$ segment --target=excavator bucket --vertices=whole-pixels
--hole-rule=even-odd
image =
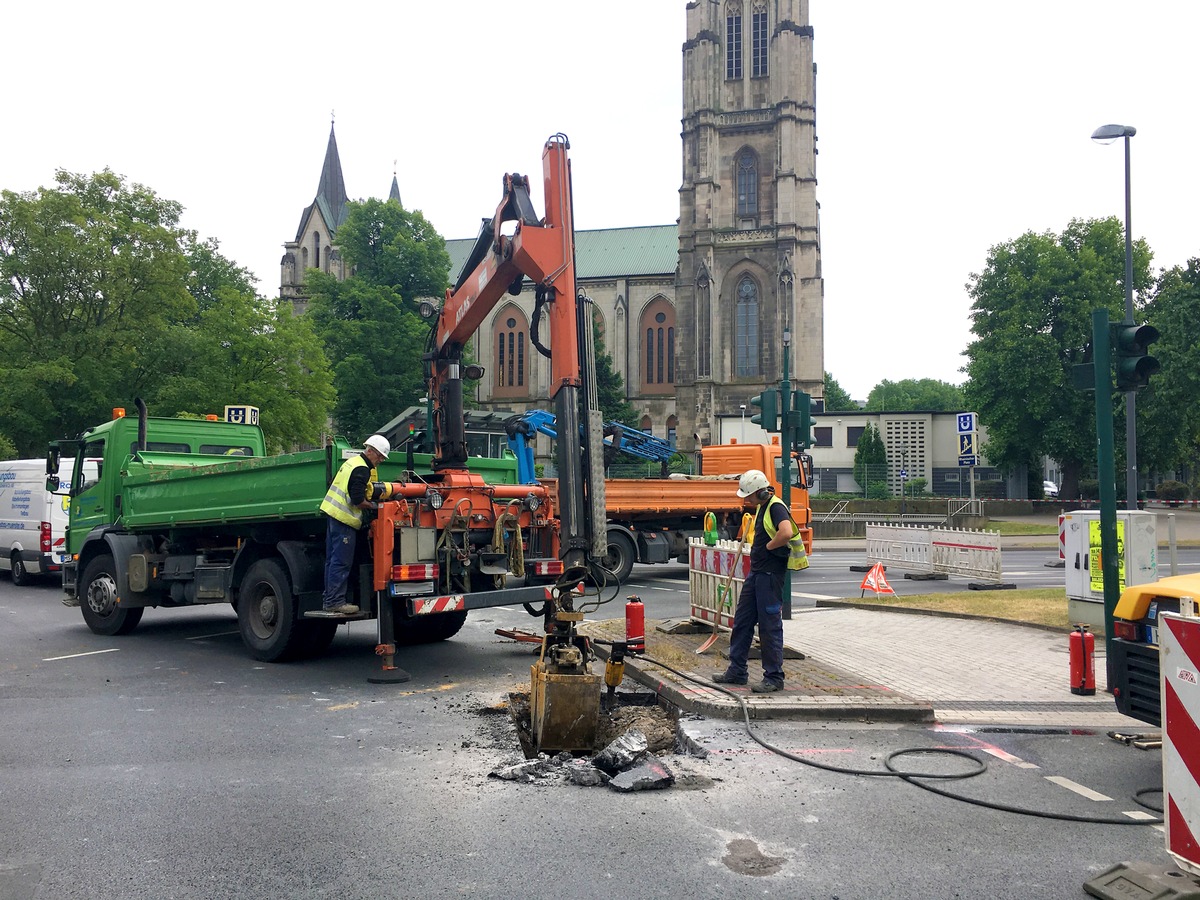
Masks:
[[[530,714],[534,750],[551,754],[565,752],[594,752],[598,726],[602,676],[589,673],[579,647],[569,644],[549,645],[548,637],[543,643],[542,655],[531,668]]]

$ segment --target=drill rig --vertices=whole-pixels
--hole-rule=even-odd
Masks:
[[[518,295],[529,281],[535,293],[530,343],[551,362],[549,394],[562,435],[581,434],[580,446],[569,440],[557,441],[558,489],[556,553],[563,571],[549,593],[543,610],[545,630],[538,662],[531,667],[530,710],[535,748],[551,750],[592,750],[599,711],[601,677],[589,672],[590,647],[577,630],[583,616],[576,603],[593,584],[598,596],[605,582],[614,580],[597,565],[606,552],[606,538],[601,416],[597,403],[591,302],[577,291],[569,147],[566,136],[558,133],[545,142],[542,155],[545,217],[538,219],[530,197],[529,179],[516,173],[504,175],[503,196],[493,217],[485,222],[456,284],[448,290],[440,310],[426,302],[421,313],[433,321],[425,364],[433,410],[434,470],[447,479],[466,476],[467,450],[463,412],[463,380],[483,377],[482,368],[463,364],[464,346],[506,294]],[[548,325],[548,342],[539,340],[539,326],[543,318]]]

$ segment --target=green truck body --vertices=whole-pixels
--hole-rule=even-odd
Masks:
[[[83,433],[78,440],[53,446],[47,472],[58,453],[76,454],[63,581],[67,605],[80,606],[88,625],[99,634],[123,634],[135,628],[145,607],[231,602],[237,610],[243,639],[256,657],[271,661],[321,653],[333,638],[338,622],[306,615],[320,610],[323,590],[326,519],[319,508],[337,468],[356,451],[340,438],[326,448],[267,457],[262,432],[257,426],[195,419],[115,418]],[[350,600],[363,608],[362,618],[386,617],[402,644],[444,639],[459,631],[468,608],[545,599],[544,588],[533,586],[471,595],[471,603],[456,594],[445,615],[409,616],[416,598],[470,585],[470,577],[411,585],[389,585],[389,602],[383,602],[373,583],[369,541],[360,535],[356,572],[351,579]],[[398,482],[416,477],[420,492],[439,483],[427,455],[396,452],[378,467],[380,480]],[[436,562],[440,535],[414,521],[396,540],[396,562]],[[518,492],[516,459],[472,460],[471,471],[481,476],[489,496],[509,484]],[[85,461],[93,462],[99,477],[87,483],[81,478]],[[464,536],[456,565],[477,550]],[[399,600],[394,618],[391,600]]]

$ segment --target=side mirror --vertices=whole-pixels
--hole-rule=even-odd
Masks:
[[[48,492],[53,493],[59,490],[60,484],[60,480],[57,474],[47,475],[46,484],[46,488]]]

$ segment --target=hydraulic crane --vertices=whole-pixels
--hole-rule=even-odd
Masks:
[[[424,359],[433,408],[434,468],[448,478],[468,478],[463,402],[463,378],[482,378],[482,368],[463,365],[463,347],[506,294],[519,294],[527,279],[536,291],[530,341],[551,363],[550,395],[558,424],[568,433],[581,433],[581,442],[558,441],[555,451],[559,473],[557,554],[564,571],[552,589],[544,611],[546,630],[539,659],[531,671],[530,707],[535,747],[551,750],[592,749],[599,710],[601,677],[589,673],[590,646],[576,629],[584,614],[575,608],[576,599],[591,583],[599,590],[607,579],[598,564],[606,550],[601,416],[596,401],[594,347],[590,302],[577,292],[570,165],[567,136],[558,133],[545,142],[542,155],[545,216],[539,219],[531,202],[528,178],[515,173],[504,175],[503,196],[492,219],[486,221],[455,285],[448,291],[440,309],[424,303],[422,313],[434,322]],[[549,346],[539,339],[538,326],[543,315],[549,326]]]

